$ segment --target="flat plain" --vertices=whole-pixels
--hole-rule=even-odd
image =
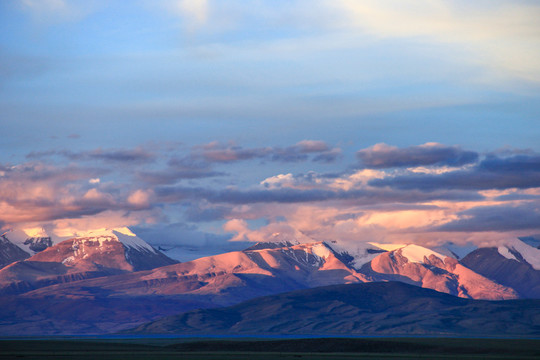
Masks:
[[[144,359],[156,359],[160,360],[181,359],[208,360],[213,359],[335,359],[467,359],[540,359],[540,339],[417,338],[316,338],[294,339],[254,339],[250,338],[234,339],[204,339],[154,338],[114,339],[63,338],[65,339],[8,339],[0,340],[0,359],[98,359],[102,360],[123,359],[135,360]]]

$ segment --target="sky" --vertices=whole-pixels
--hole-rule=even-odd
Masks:
[[[89,230],[127,226],[152,245],[189,247],[196,254],[211,254],[240,248],[248,242],[277,240],[320,241],[339,240],[352,245],[363,242],[439,244],[445,242],[490,244],[540,232],[540,3],[529,0],[452,1],[440,0],[232,0],[228,1],[206,0],[5,0],[0,2],[0,220],[0,228],[43,229],[61,236],[72,236]]]

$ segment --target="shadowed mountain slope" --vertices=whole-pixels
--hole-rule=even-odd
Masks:
[[[166,318],[137,327],[131,332],[139,334],[229,334],[257,335],[272,334],[324,335],[336,334],[349,335],[353,334],[378,335],[406,334],[411,335],[519,335],[540,336],[540,300],[487,301],[464,299],[398,282],[376,282],[371,283],[330,286],[297,291],[254,299],[231,307],[215,309],[197,310]]]
[[[515,259],[510,259],[500,254],[497,248],[480,248],[465,257],[461,262],[474,271],[502,285],[513,288],[523,298],[540,298],[540,270],[535,269],[515,252]]]

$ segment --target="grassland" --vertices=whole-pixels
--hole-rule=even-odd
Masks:
[[[503,359],[540,359],[540,340],[520,339],[469,339],[447,338],[321,338],[299,339],[203,339],[151,338],[129,339],[71,339],[12,339],[0,340],[0,359],[96,359],[100,360],[123,359],[135,360],[144,359],[156,359],[160,360],[177,359],[207,360],[216,359],[252,359],[256,360],[277,359],[319,359],[323,360],[337,359]]]

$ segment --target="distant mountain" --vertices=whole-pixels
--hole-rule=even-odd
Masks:
[[[539,297],[537,272],[527,260],[535,264],[535,251],[540,251],[521,242],[504,249],[477,249],[460,261],[444,250],[440,252],[413,244],[405,245],[363,244],[356,247],[345,247],[340,242],[299,244],[281,243],[260,243],[245,250],[205,257],[182,263],[175,263],[125,229],[89,234],[54,245],[24,261],[15,262],[0,270],[0,294],[0,330],[2,334],[28,334],[39,329],[43,334],[102,333],[121,330],[160,317],[194,309],[233,305],[257,297],[329,285],[363,283],[382,281],[398,281],[466,298],[498,300],[522,297]],[[493,274],[490,266],[499,263],[521,267],[517,270],[509,267]],[[78,308],[81,312],[70,321],[63,312],[67,308]],[[109,312],[124,313],[125,317],[117,316],[111,322]],[[474,254],[482,254],[478,260]],[[511,272],[517,275],[512,280]]]
[[[83,237],[69,239],[52,246],[47,247],[26,260],[14,262],[0,270],[0,293],[19,293],[58,283],[62,283],[91,278],[149,269],[176,263],[176,262],[155,249],[126,229],[117,229],[90,233]]]
[[[446,256],[422,246],[410,244],[401,248],[379,255],[363,267],[361,272],[370,276],[375,280],[389,280],[400,281],[461,297],[467,298],[493,300],[515,299],[519,296],[513,289],[499,284],[475,272],[462,264],[454,258]]]
[[[302,290],[254,299],[231,307],[191,311],[186,313],[161,319],[138,327],[129,332],[139,334],[228,335],[403,335],[485,336],[489,335],[522,336],[540,336],[539,314],[540,300],[484,301],[464,299],[398,282],[375,282],[362,284],[336,285]]]
[[[502,285],[513,288],[522,298],[540,298],[540,250],[516,238],[497,248],[481,248],[476,250],[465,257],[462,261],[463,264],[476,272]]]
[[[282,248],[240,251],[202,258],[193,261],[166,266],[150,270],[91,278],[45,286],[16,296],[0,298],[0,325],[0,334],[63,334],[104,333],[129,328],[153,318],[193,309],[230,305],[259,296],[279,293],[287,291],[337,283],[351,283],[367,281],[365,277],[341,262],[326,243],[311,243]],[[74,307],[79,309],[71,322],[61,310]],[[115,316],[112,322],[110,313],[125,313],[125,317]]]
[[[49,290],[48,288],[32,291],[33,296],[39,294],[43,296],[76,293],[81,286],[91,286],[96,292],[99,288],[103,293],[114,294],[118,296],[169,295],[181,294],[186,295],[208,295],[216,299],[216,305],[230,304],[258,296],[311,287],[340,283],[351,283],[369,281],[365,276],[348,267],[339,260],[331,248],[326,243],[311,243],[282,248],[238,251],[202,258],[188,262],[161,267],[152,270],[131,273],[113,277],[88,280],[71,284],[60,284]]]

